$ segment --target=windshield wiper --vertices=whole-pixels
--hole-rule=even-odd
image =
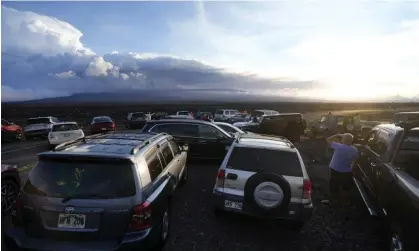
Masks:
[[[113,198],[110,196],[106,196],[95,194],[72,194],[67,196],[62,199],[62,203],[64,203],[70,200],[75,199],[93,199],[95,198],[100,199],[106,199]]]

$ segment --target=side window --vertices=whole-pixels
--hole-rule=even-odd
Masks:
[[[203,125],[199,125],[198,130],[199,128],[199,137],[204,138],[209,138],[213,139],[222,136],[221,132],[220,132],[215,128],[211,126]]]
[[[176,156],[180,154],[181,154],[181,152],[180,148],[176,143],[175,141],[171,140],[169,140],[169,144],[175,156]]]
[[[150,173],[151,180],[153,181],[162,173],[163,167],[158,155],[158,150],[155,148],[154,148],[148,152],[145,157],[146,162]]]
[[[225,131],[231,133],[235,133],[236,131],[232,128],[228,126],[224,125],[217,125],[220,127]]]
[[[166,167],[173,159],[173,154],[170,148],[168,143],[164,143],[160,148],[160,152],[161,152]]]

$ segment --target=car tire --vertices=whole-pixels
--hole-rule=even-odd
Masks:
[[[185,165],[185,168],[181,178],[179,182],[179,187],[183,187],[186,183],[188,178],[188,169]]]
[[[245,185],[244,196],[244,202],[250,210],[268,217],[277,215],[277,213],[282,212],[287,209],[291,198],[291,190],[290,185],[286,179],[279,175],[259,172],[249,178]],[[258,186],[266,182],[271,182],[279,186],[282,191],[282,199],[279,205],[272,208],[268,208],[260,206],[256,201],[254,193]]]
[[[2,213],[9,213],[13,210],[15,203],[17,197],[20,189],[17,183],[12,180],[8,179],[6,179],[1,181],[1,207]]]
[[[170,218],[171,214],[170,205],[170,200],[163,214],[161,222],[158,240],[157,244],[153,250],[158,251],[163,250],[163,249],[167,242],[169,238],[170,232]]]

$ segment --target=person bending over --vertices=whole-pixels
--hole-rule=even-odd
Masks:
[[[329,203],[333,205],[341,203],[345,206],[350,204],[349,193],[351,188],[352,182],[352,167],[355,161],[358,156],[358,152],[357,148],[352,145],[354,137],[351,133],[346,133],[344,134],[337,134],[330,137],[326,139],[328,144],[334,151],[332,158],[329,165],[330,169],[330,179],[329,183],[330,195],[331,195]],[[341,143],[335,142],[340,141]]]

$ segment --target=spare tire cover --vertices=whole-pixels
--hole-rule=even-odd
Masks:
[[[280,175],[272,174],[268,173],[258,172],[250,177],[246,183],[245,188],[244,202],[246,207],[249,207],[249,209],[261,212],[273,212],[280,211],[284,208],[287,208],[290,201],[291,196],[291,192],[290,185],[287,180]]]
[[[260,207],[268,209],[275,208],[279,206],[282,202],[284,198],[284,193],[281,187],[277,184],[273,182],[265,182],[261,183],[255,188],[254,193],[254,198],[256,202]]]

